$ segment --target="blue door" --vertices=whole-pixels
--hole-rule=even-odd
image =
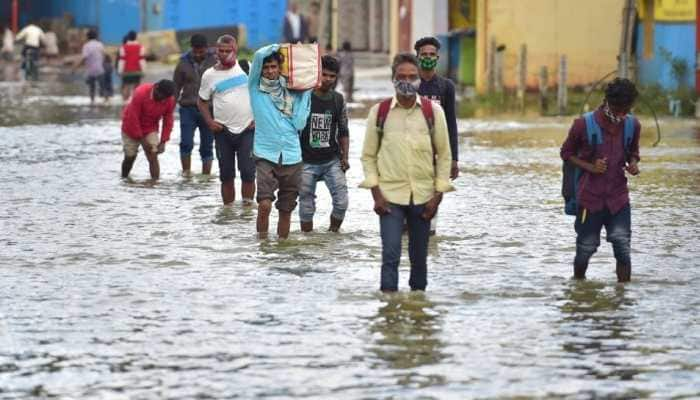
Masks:
[[[144,31],[155,31],[162,30],[164,26],[165,0],[142,0],[143,4]]]

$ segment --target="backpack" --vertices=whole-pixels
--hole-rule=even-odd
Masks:
[[[435,146],[433,141],[434,135],[434,129],[435,121],[432,106],[432,101],[419,95],[419,100],[421,104],[421,110],[428,126],[430,138],[434,157],[436,154]],[[377,115],[376,128],[378,139],[377,153],[381,147],[383,135],[383,128],[391,107],[392,100],[391,98],[382,101],[379,105]]]
[[[570,215],[577,215],[578,204],[577,203],[577,194],[579,181],[583,173],[583,171],[570,162],[564,161],[562,167],[563,178],[562,179],[562,193],[565,203],[565,214]],[[594,159],[597,146],[603,144],[603,133],[599,125],[595,120],[594,116],[594,112],[589,112],[583,115],[586,128],[586,135],[587,141],[592,148],[592,154],[591,161]],[[628,154],[633,138],[636,119],[629,113],[624,122],[623,144],[625,153],[625,159],[629,158]]]

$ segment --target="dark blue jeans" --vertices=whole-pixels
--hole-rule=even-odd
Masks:
[[[611,214],[607,208],[595,213],[588,212],[584,221],[582,221],[583,210],[579,209],[576,219],[575,228],[577,234],[576,247],[576,253],[574,264],[580,266],[587,265],[590,259],[597,249],[600,244],[600,233],[603,226],[606,228],[606,237],[608,242],[612,243],[614,255],[617,261],[630,267],[631,263],[630,255],[631,249],[631,209],[629,204],[615,214]]]
[[[213,160],[213,147],[214,137],[212,133],[209,129],[196,106],[188,106],[186,107],[180,107],[180,122],[181,134],[180,151],[181,157],[190,157],[194,146],[194,131],[199,127],[200,139],[199,151],[202,161],[205,162]]]
[[[412,205],[406,206],[390,204],[391,213],[380,216],[380,231],[382,242],[382,261],[380,290],[385,291],[398,291],[398,269],[401,256],[402,234],[406,220],[408,229],[408,237],[409,257],[411,266],[409,284],[412,290],[425,290],[427,283],[427,257],[430,226],[430,222],[420,218],[425,205]]]

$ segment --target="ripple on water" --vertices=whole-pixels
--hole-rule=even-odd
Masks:
[[[569,122],[525,121],[529,128],[507,131],[508,121],[493,121],[494,131],[476,130],[461,138],[461,177],[455,181],[458,191],[447,195],[441,206],[438,233],[429,246],[429,292],[409,293],[407,239],[399,270],[401,293],[391,297],[378,292],[381,256],[378,221],[368,192],[357,188],[363,177],[359,159],[365,122],[352,120],[351,168],[347,175],[351,203],[341,234],[325,233],[331,201],[325,185],[318,185],[316,233],[301,235],[296,211],[289,241],[255,239],[256,208],[221,207],[217,175],[181,177],[178,146],[169,146],[161,158],[162,182],[152,184],[144,158],[138,157],[130,180],[119,180],[121,155],[119,121],[92,119],[83,123],[0,127],[6,150],[0,157],[0,203],[3,237],[0,336],[0,397],[117,398],[253,398],[267,396],[321,398],[699,398],[700,364],[698,317],[700,214],[696,209],[700,168],[688,160],[700,154],[697,142],[674,142],[671,134],[665,149],[643,149],[648,169],[633,181],[633,283],[616,285],[613,252],[604,240],[589,268],[587,282],[570,281],[574,250],[573,221],[561,215],[558,146]],[[51,135],[37,148],[36,135]],[[171,143],[180,140],[177,123]],[[270,228],[274,231],[277,215],[273,211]]]

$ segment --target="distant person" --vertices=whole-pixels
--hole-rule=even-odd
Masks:
[[[394,58],[392,66],[392,79],[396,92],[395,97],[372,107],[369,113],[361,158],[365,177],[360,186],[371,190],[374,201],[374,212],[379,215],[382,246],[382,258],[380,290],[390,292],[398,290],[398,269],[401,256],[402,234],[405,220],[408,226],[408,244],[411,269],[409,283],[412,290],[425,290],[427,283],[427,254],[429,239],[430,221],[436,213],[445,193],[454,190],[449,178],[451,161],[448,131],[443,109],[432,102],[417,95],[417,90],[420,83],[418,60],[413,54],[401,53]]]
[[[0,52],[0,60],[7,62],[12,62],[14,58],[14,35],[12,31],[7,27],[0,27],[0,31],[3,32],[2,45]]]
[[[294,1],[289,1],[288,10],[285,15],[283,31],[284,39],[286,43],[304,43],[308,36],[308,28],[306,18],[298,11],[298,4]]]
[[[99,86],[100,93],[104,93],[104,47],[102,43],[96,39],[98,36],[96,31],[91,29],[87,33],[87,37],[88,41],[83,45],[82,52],[82,57],[79,65],[85,65],[86,81],[88,86],[91,105],[95,103],[96,90]]]
[[[340,81],[345,95],[345,99],[348,103],[353,102],[354,80],[354,57],[352,51],[351,43],[348,41],[344,41],[342,45],[341,51],[339,51],[337,56],[340,63]]]
[[[206,37],[200,34],[194,34],[190,39],[190,50],[181,57],[175,69],[173,79],[176,85],[175,96],[179,103],[181,139],[180,144],[180,157],[183,175],[191,175],[191,156],[194,146],[194,132],[199,128],[199,152],[202,163],[202,173],[206,175],[211,173],[213,158],[214,137],[205,120],[197,106],[201,79],[202,74],[216,63],[216,58],[209,50]]]
[[[165,152],[165,144],[169,140],[173,125],[173,114],[176,102],[174,98],[175,90],[174,82],[163,79],[154,84],[150,83],[142,84],[136,88],[130,101],[124,109],[122,119],[122,134],[124,157],[122,164],[122,178],[128,177],[137,156],[139,147],[143,147],[148,161],[151,178],[155,181],[159,179],[160,173],[158,154]],[[161,136],[158,135],[158,126],[162,119]]]
[[[446,118],[448,129],[452,160],[450,176],[451,179],[455,179],[459,176],[458,155],[458,137],[456,113],[455,86],[449,79],[439,76],[436,71],[439,58],[438,52],[441,46],[439,41],[434,37],[424,37],[415,42],[414,48],[419,61],[419,73],[421,78],[421,82],[418,90],[418,94],[431,100],[442,107]],[[436,234],[437,216],[431,220],[431,235]]]
[[[639,172],[638,163],[640,159],[639,152],[640,124],[630,113],[638,95],[635,85],[628,79],[616,78],[606,86],[604,103],[596,110],[575,120],[561,149],[561,158],[583,171],[576,185],[575,200],[576,210],[570,210],[576,213],[575,229],[577,236],[574,263],[574,279],[584,279],[590,259],[600,245],[600,233],[603,226],[606,230],[606,238],[612,245],[616,263],[616,271],[618,282],[626,282],[631,280],[631,210],[629,194],[625,172],[636,176]]]
[[[288,90],[285,78],[279,74],[282,60],[278,43],[264,47],[255,52],[248,82],[251,104],[255,120],[255,134],[253,154],[256,158],[257,191],[258,211],[256,228],[260,238],[266,238],[268,234],[270,212],[277,195],[276,207],[279,212],[277,231],[278,237],[283,239],[288,237],[290,228],[291,214],[295,207],[301,178],[303,165],[298,132],[305,127],[310,109],[311,90],[301,91]]]
[[[134,88],[139,85],[143,77],[146,65],[145,54],[145,49],[137,40],[137,35],[135,31],[129,31],[125,39],[125,43],[119,48],[118,68],[118,72],[121,76],[122,84],[121,90],[124,101],[129,99]]]
[[[255,165],[252,155],[255,127],[248,89],[248,77],[236,61],[238,47],[236,39],[230,35],[222,35],[217,40],[217,64],[206,70],[202,76],[199,91],[198,107],[205,122],[214,135],[219,166],[219,176],[221,183],[221,194],[224,206],[231,206],[235,200],[235,181],[237,164],[241,182],[241,195],[244,205],[252,205],[255,192]],[[213,104],[213,115],[209,110]]]
[[[59,52],[58,39],[57,35],[53,31],[47,30],[44,37],[44,53],[47,60],[50,65],[56,62],[59,56]]]
[[[40,46],[44,43],[45,37],[44,31],[38,26],[32,23],[30,23],[21,30],[16,36],[15,41],[23,41],[24,43],[22,51],[23,63],[22,67],[25,71],[25,74],[28,79],[38,80],[38,74],[39,64]]]
[[[112,57],[108,54],[104,53],[104,59],[103,66],[104,72],[102,76],[102,84],[100,87],[100,96],[104,98],[106,102],[110,102],[109,101],[114,95],[113,74],[114,70]]]
[[[313,90],[311,98],[311,107],[308,121],[300,136],[303,160],[304,164],[299,195],[299,215],[302,232],[309,232],[313,230],[313,219],[316,208],[316,186],[318,181],[324,181],[332,197],[332,212],[330,218],[329,231],[337,232],[343,222],[348,205],[348,193],[345,173],[349,168],[349,135],[347,114],[343,96],[334,90],[339,69],[338,60],[328,55],[322,57],[322,81],[320,86]]]
[[[310,5],[310,12],[307,18],[308,42],[311,43],[318,43],[320,28],[320,5],[318,1],[312,1]]]

